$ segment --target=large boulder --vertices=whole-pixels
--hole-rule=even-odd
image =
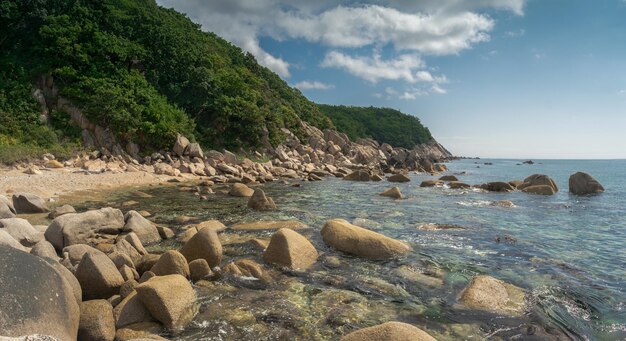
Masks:
[[[190,158],[196,158],[194,157],[203,158],[204,156],[204,154],[199,144],[197,143],[190,143],[188,149],[188,153]]]
[[[6,219],[0,219],[0,228],[5,231],[21,244],[27,247],[31,247],[43,239],[43,234],[35,229],[27,220],[19,218],[10,218]]]
[[[264,211],[275,210],[277,209],[276,205],[273,200],[269,197],[265,195],[264,191],[261,189],[256,189],[253,194],[250,198],[247,205],[249,208],[260,211]]]
[[[7,198],[6,196],[2,195],[0,195],[0,219],[11,218],[15,217],[16,212],[15,211],[12,201]]]
[[[550,186],[546,185],[533,185],[535,186],[531,186],[525,187],[521,190],[526,193],[542,195],[554,195],[555,193],[554,188]]]
[[[553,179],[546,175],[540,174],[533,174],[524,179],[524,182],[520,185],[518,185],[516,189],[523,190],[528,187],[544,185],[552,188],[554,193],[558,192],[558,188],[556,184]]]
[[[121,232],[125,225],[124,216],[120,210],[112,208],[101,208],[103,209],[89,211],[82,213],[72,213],[63,215],[55,218],[44,234],[46,239],[51,242],[58,251],[62,250],[65,246],[77,244],[85,244],[98,245],[101,241],[110,239]]]
[[[205,259],[210,266],[213,267],[219,265],[222,259],[222,245],[216,232],[206,228],[199,231],[181,248],[180,253],[190,262],[197,259]]]
[[[244,184],[240,183],[237,183],[233,184],[229,192],[229,195],[237,197],[249,197],[253,196],[254,192],[254,190],[253,190]]]
[[[80,309],[70,286],[63,278],[46,260],[4,245],[0,245],[0,297],[0,334],[9,337],[37,334],[48,335],[63,340],[76,340],[80,316]]]
[[[578,172],[569,176],[569,192],[573,194],[582,195],[599,193],[604,192],[604,187],[594,178],[590,175],[586,173],[582,172]]]
[[[511,192],[515,190],[515,189],[512,185],[507,182],[490,182],[480,186],[482,189],[493,192]]]
[[[400,322],[389,322],[358,330],[344,336],[339,341],[421,341],[436,341],[436,339],[429,335],[429,334],[418,328],[409,324]]]
[[[27,193],[16,193],[12,196],[14,208],[16,213],[20,214],[39,213],[44,213],[49,211],[45,202],[42,198],[33,194]]]
[[[21,251],[28,252],[28,250],[14,238],[5,230],[0,228],[0,245],[4,246],[8,246]]]
[[[154,321],[154,319],[138,296],[136,291],[131,291],[113,310],[115,321],[115,326],[119,329],[136,323],[149,322]]]
[[[379,194],[381,196],[390,197],[396,199],[402,199],[403,197],[401,192],[399,188],[397,187],[393,187]]]
[[[114,341],[116,329],[115,326],[115,321],[113,313],[113,308],[107,300],[93,300],[82,302],[80,306],[80,323],[78,331],[78,340]]]
[[[387,180],[390,182],[401,182],[399,183],[409,182],[410,180],[410,179],[407,175],[401,174],[397,174],[390,176]]]
[[[313,245],[303,236],[296,232],[290,229],[283,228],[279,230],[273,235],[267,248],[263,254],[263,259],[266,263],[271,264],[288,267],[292,269],[306,270],[316,262],[318,255],[317,251]]]
[[[112,296],[118,294],[120,286],[125,282],[122,276],[111,259],[104,254],[100,253],[88,253],[84,254],[76,270],[75,275],[81,286],[84,300],[99,299],[107,299]]]
[[[41,240],[32,247],[30,253],[39,257],[45,257],[56,261],[60,260],[53,246],[49,242],[45,240]]]
[[[343,177],[343,180],[356,181],[370,181],[370,175],[368,171],[366,170],[357,170]]]
[[[472,309],[486,310],[507,315],[517,315],[523,312],[525,305],[525,293],[522,289],[489,276],[482,275],[473,277],[471,281],[461,294],[460,301],[466,306]]]
[[[186,278],[190,278],[190,269],[187,261],[185,257],[179,252],[175,250],[169,250],[162,254],[159,259],[150,270],[152,272],[157,276],[161,276],[173,274],[178,274],[183,276]]]
[[[103,252],[95,248],[85,244],[77,244],[65,247],[62,251],[62,254],[67,256],[68,259],[73,266],[77,266],[85,254],[88,253],[103,254]]]
[[[353,225],[342,219],[334,219],[327,221],[321,232],[324,243],[340,251],[357,256],[375,260],[383,260],[397,258],[405,255],[411,251],[411,247],[403,242],[396,240],[375,232]]]
[[[175,275],[160,276],[154,277],[136,287],[136,291],[141,301],[153,317],[159,321],[168,329],[176,329],[181,328],[191,321],[197,312],[196,298],[196,293],[191,285],[185,277],[174,274]]]
[[[142,216],[142,215],[135,211],[131,210],[125,214],[125,224],[123,228],[123,232],[134,232],[140,240],[142,244],[148,244],[157,242],[161,241],[161,237],[157,228],[153,223]]]
[[[177,136],[175,144],[173,148],[173,152],[177,154],[179,156],[183,156],[187,150],[188,146],[189,146],[190,142],[185,136],[179,134]]]

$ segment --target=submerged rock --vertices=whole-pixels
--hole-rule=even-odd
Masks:
[[[197,312],[197,307],[195,304],[197,298],[194,289],[185,277],[178,275],[169,275],[165,276],[157,276],[137,286],[136,291],[141,301],[153,317],[162,323],[167,329],[178,329],[187,325],[193,318]]]
[[[264,191],[261,189],[256,189],[251,197],[248,202],[247,206],[255,210],[262,211],[276,210],[277,209],[276,205],[273,200],[273,199],[265,195]]]
[[[387,190],[379,194],[381,196],[390,197],[396,199],[402,199],[403,197],[401,192],[399,188],[398,187],[394,187],[392,188]]]
[[[290,229],[283,228],[279,230],[273,235],[267,248],[263,254],[263,259],[266,263],[275,264],[293,269],[305,270],[312,266],[316,261],[318,256],[317,250],[305,237]]]
[[[523,312],[525,305],[525,293],[522,289],[489,276],[481,275],[483,276],[475,276],[461,294],[460,301],[466,306],[473,309],[485,310],[508,315],[518,315]]]
[[[321,232],[323,240],[326,244],[340,251],[362,257],[375,260],[383,260],[395,258],[403,256],[411,251],[411,247],[405,243],[366,229],[353,225],[342,219],[335,219],[327,221]]]
[[[429,334],[418,328],[409,324],[400,322],[389,322],[358,330],[342,337],[340,341],[409,341],[436,341],[436,339],[429,335]]]
[[[579,195],[592,194],[604,192],[604,187],[594,178],[590,175],[586,173],[582,172],[578,172],[571,175],[569,179],[569,191],[570,193]]]

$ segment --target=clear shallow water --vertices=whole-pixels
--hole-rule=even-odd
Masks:
[[[175,337],[182,340],[246,340],[307,339],[332,340],[353,329],[390,320],[402,320],[422,327],[441,340],[470,339],[529,339],[626,340],[626,161],[574,161],[534,160],[542,164],[518,165],[516,160],[460,160],[448,164],[450,174],[465,172],[458,179],[469,184],[520,179],[535,173],[547,174],[556,181],[560,191],[555,196],[540,196],[521,193],[489,193],[441,188],[419,188],[420,181],[435,177],[411,174],[412,181],[404,184],[351,182],[333,178],[320,182],[307,182],[297,189],[277,182],[263,187],[278,205],[280,211],[267,213],[252,212],[245,208],[245,200],[217,194],[204,201],[175,187],[147,189],[155,198],[141,199],[139,208],[155,213],[155,221],[172,226],[173,216],[182,215],[221,220],[225,223],[263,219],[299,219],[311,227],[303,232],[323,255],[317,265],[306,274],[278,275],[277,284],[259,287],[223,280],[199,289],[202,294],[201,312],[192,325]],[[386,263],[366,261],[345,256],[326,247],[318,234],[325,221],[332,218],[359,219],[361,225],[410,243],[414,250],[406,259]],[[530,309],[522,316],[512,318],[466,310],[457,305],[457,295],[475,274],[488,274],[523,288],[530,293]],[[589,172],[604,185],[606,192],[600,195],[582,197],[570,195],[567,190],[568,176],[577,171]],[[239,258],[253,258],[260,262],[259,251],[237,240],[271,236],[271,232],[231,234],[225,247],[226,261]],[[411,281],[396,272],[404,266],[432,276],[427,281]],[[376,195],[396,184],[408,199],[396,201]],[[424,223],[455,224],[464,229],[430,231],[418,229]],[[342,265],[333,268],[324,264],[326,256],[338,256]],[[511,208],[495,207],[489,204],[499,200],[512,200],[516,206]],[[505,236],[513,237],[516,242],[505,242]],[[129,199],[123,193],[117,202]]]

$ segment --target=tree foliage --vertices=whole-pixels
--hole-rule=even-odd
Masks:
[[[429,129],[422,125],[418,118],[393,109],[387,108],[343,106],[324,105],[320,103],[319,107],[322,112],[331,118],[338,130],[344,132],[353,140],[360,138],[372,138],[382,143],[387,143],[393,146],[409,148],[413,148],[416,145],[428,142],[433,139]]]

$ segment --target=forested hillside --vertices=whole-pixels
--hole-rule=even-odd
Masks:
[[[363,107],[324,105],[320,104],[319,107],[323,113],[330,117],[338,130],[344,132],[353,140],[360,138],[372,138],[382,143],[388,143],[393,146],[411,148],[418,144],[426,143],[432,140],[431,132],[422,125],[419,119],[415,117],[390,108]]]

